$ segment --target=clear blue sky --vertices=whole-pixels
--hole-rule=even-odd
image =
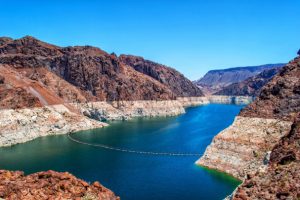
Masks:
[[[80,0],[28,0],[24,1],[0,0],[0,35],[16,38],[31,35],[47,42],[62,46],[77,45],[93,45],[110,52],[139,55],[151,60],[174,67],[192,80],[197,79],[210,69],[263,64],[267,63],[286,62],[295,57],[297,51],[300,47],[300,0],[294,0]]]

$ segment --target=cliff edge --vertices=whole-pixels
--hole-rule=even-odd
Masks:
[[[197,161],[197,164],[208,167],[224,171],[242,180],[246,178],[247,174],[255,173],[259,169],[265,169],[268,165],[268,159],[272,151],[281,139],[284,136],[290,132],[292,124],[300,111],[300,56],[290,62],[263,87],[259,95],[254,102],[245,107],[236,118],[232,125],[218,134],[207,148],[204,155]]]

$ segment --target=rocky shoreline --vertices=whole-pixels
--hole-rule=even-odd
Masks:
[[[236,178],[243,180],[246,174],[255,172],[259,168],[265,167],[268,163],[269,156],[271,151],[282,136],[289,132],[292,122],[284,121],[273,119],[253,118],[237,116],[232,125],[225,129],[215,136],[211,144],[207,148],[204,154],[196,163],[196,164],[210,168],[216,169],[232,175]]]
[[[300,195],[299,178],[299,154],[299,136],[300,90],[300,57],[297,57],[291,61],[262,88],[258,97],[250,104],[243,109],[230,127],[222,131],[214,137],[213,141],[207,148],[204,155],[195,163],[203,166],[224,171],[243,181],[243,182],[238,188],[228,199],[240,200],[253,199],[299,199]]]
[[[161,117],[174,116],[185,113],[185,107],[203,105],[211,103],[247,103],[247,101],[232,101],[233,97],[219,96],[221,97],[216,96],[212,97],[183,97],[176,100],[148,101],[120,101],[106,102],[74,103],[56,105],[52,105],[40,107],[16,109],[4,109],[0,110],[0,147],[12,145],[29,141],[39,137],[50,135],[66,134],[72,132],[103,127],[109,125],[100,121],[121,120],[127,120],[136,117]]]

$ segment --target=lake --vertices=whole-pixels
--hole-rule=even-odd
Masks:
[[[220,172],[205,169],[194,164],[199,156],[181,156],[149,155],[123,152],[105,149],[76,143],[72,141],[65,135],[39,138],[26,143],[0,149],[0,169],[23,170],[26,174],[46,170],[67,171],[89,182],[98,181],[121,197],[122,200],[178,200],[197,199],[220,200],[232,192],[240,182],[232,177]],[[187,108],[185,114],[174,117],[140,118],[122,122],[110,122],[110,126],[104,128],[79,132],[71,135],[75,139],[89,143],[107,145],[120,148],[141,151],[166,152],[178,152],[203,154],[206,148],[216,134],[231,124],[243,106],[211,104],[202,106]]]

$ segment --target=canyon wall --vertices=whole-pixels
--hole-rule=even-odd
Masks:
[[[212,142],[207,148],[204,154],[196,163],[203,166],[224,171],[240,179],[245,181],[229,199],[290,199],[299,198],[300,194],[299,180],[299,133],[299,122],[292,123],[299,118],[300,108],[300,56],[289,62],[289,63],[264,86],[256,99],[242,110],[231,126],[224,130],[215,137]]]
[[[196,163],[196,164],[226,172],[241,180],[244,178],[247,173],[255,171],[259,167],[267,164],[266,160],[270,152],[279,140],[283,136],[290,130],[291,122],[284,121],[273,119],[243,117],[237,116],[232,125],[225,129],[216,136],[214,138],[211,144],[207,148],[204,155]]]
[[[246,178],[242,184],[238,187],[232,195],[227,198],[232,200],[259,199],[299,199],[300,195],[300,149],[300,114],[293,124],[290,132],[286,135],[280,139],[280,140],[271,151],[268,167],[251,174],[248,174]]]

